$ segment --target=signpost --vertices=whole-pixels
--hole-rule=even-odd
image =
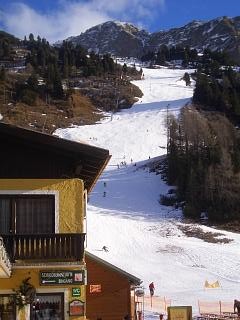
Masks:
[[[40,271],[39,276],[40,274],[40,285],[65,285],[84,284],[84,270],[62,270],[58,271]]]

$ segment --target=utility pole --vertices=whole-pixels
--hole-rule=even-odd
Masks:
[[[4,84],[4,89],[3,93],[4,95],[3,100],[3,104],[6,104],[6,89]]]
[[[119,92],[116,99],[116,110],[118,110],[119,100]]]
[[[170,126],[169,119],[169,108],[170,104],[167,104],[167,155],[169,152],[169,147],[170,135],[170,131],[169,124]]]
[[[47,119],[47,115],[46,115],[42,129],[43,134],[45,130],[45,127]]]

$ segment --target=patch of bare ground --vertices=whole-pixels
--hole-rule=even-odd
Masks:
[[[9,81],[4,83],[0,81],[0,113],[3,117],[4,122],[42,132],[51,133],[58,128],[64,128],[73,125],[89,125],[94,124],[102,119],[105,111],[110,111],[115,112],[125,108],[129,108],[139,99],[135,97],[142,97],[142,92],[138,87],[125,80],[117,81],[111,78],[107,79],[94,77],[85,78],[81,78],[69,81],[71,88],[67,95],[69,97],[61,100],[54,100],[48,97],[47,102],[38,97],[34,105],[28,105],[24,103],[14,101],[14,83],[18,80],[22,82],[28,78],[29,74],[23,74],[9,75]]]
[[[79,93],[73,93],[67,101],[59,100],[61,101],[54,101],[50,104],[47,104],[39,98],[34,106],[32,106],[22,103],[16,103],[0,104],[0,114],[2,114],[4,122],[46,133],[51,133],[58,128],[64,128],[73,125],[82,125],[93,124],[100,120],[103,116],[103,113],[96,108],[91,102],[88,97],[83,96]]]
[[[177,254],[185,252],[184,251],[184,249],[180,247],[173,245],[166,245],[165,247],[161,248],[160,248],[155,252],[159,253],[157,252],[166,253]]]
[[[143,95],[140,89],[136,86],[126,81],[122,81],[117,83],[112,79],[106,79],[104,80],[96,78],[90,78],[92,79],[87,79],[75,82],[79,91],[85,96],[87,96],[93,104],[100,109],[106,111],[112,111],[114,112],[131,107],[133,103],[137,102],[139,98]]]
[[[237,233],[240,233],[240,222],[238,221],[232,221],[230,222],[219,224],[216,225],[216,228]]]
[[[202,240],[206,242],[213,243],[222,243],[226,244],[231,242],[234,240],[223,237],[225,238],[218,238],[224,235],[223,234],[219,232],[215,232],[205,231],[198,227],[190,225],[186,225],[178,224],[178,228],[188,237],[194,237]]]

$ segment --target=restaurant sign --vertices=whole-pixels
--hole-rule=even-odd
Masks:
[[[84,302],[83,302],[79,300],[74,300],[69,303],[69,315],[72,316],[83,316],[84,314]]]
[[[84,284],[84,270],[62,270],[58,271],[40,271],[40,285],[61,285]]]

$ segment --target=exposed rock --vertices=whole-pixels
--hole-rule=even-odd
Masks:
[[[101,53],[110,53],[117,56],[127,56],[140,57],[149,50],[157,50],[161,45],[174,46],[178,45],[187,46],[201,50],[204,48],[208,48],[212,50],[227,50],[233,58],[240,63],[240,16],[234,18],[222,17],[205,22],[203,21],[193,21],[184,26],[179,28],[175,28],[165,31],[156,32],[151,34],[144,30],[141,30],[131,24],[109,21],[91,28],[78,36],[69,38],[66,40],[81,45],[90,51]]]

